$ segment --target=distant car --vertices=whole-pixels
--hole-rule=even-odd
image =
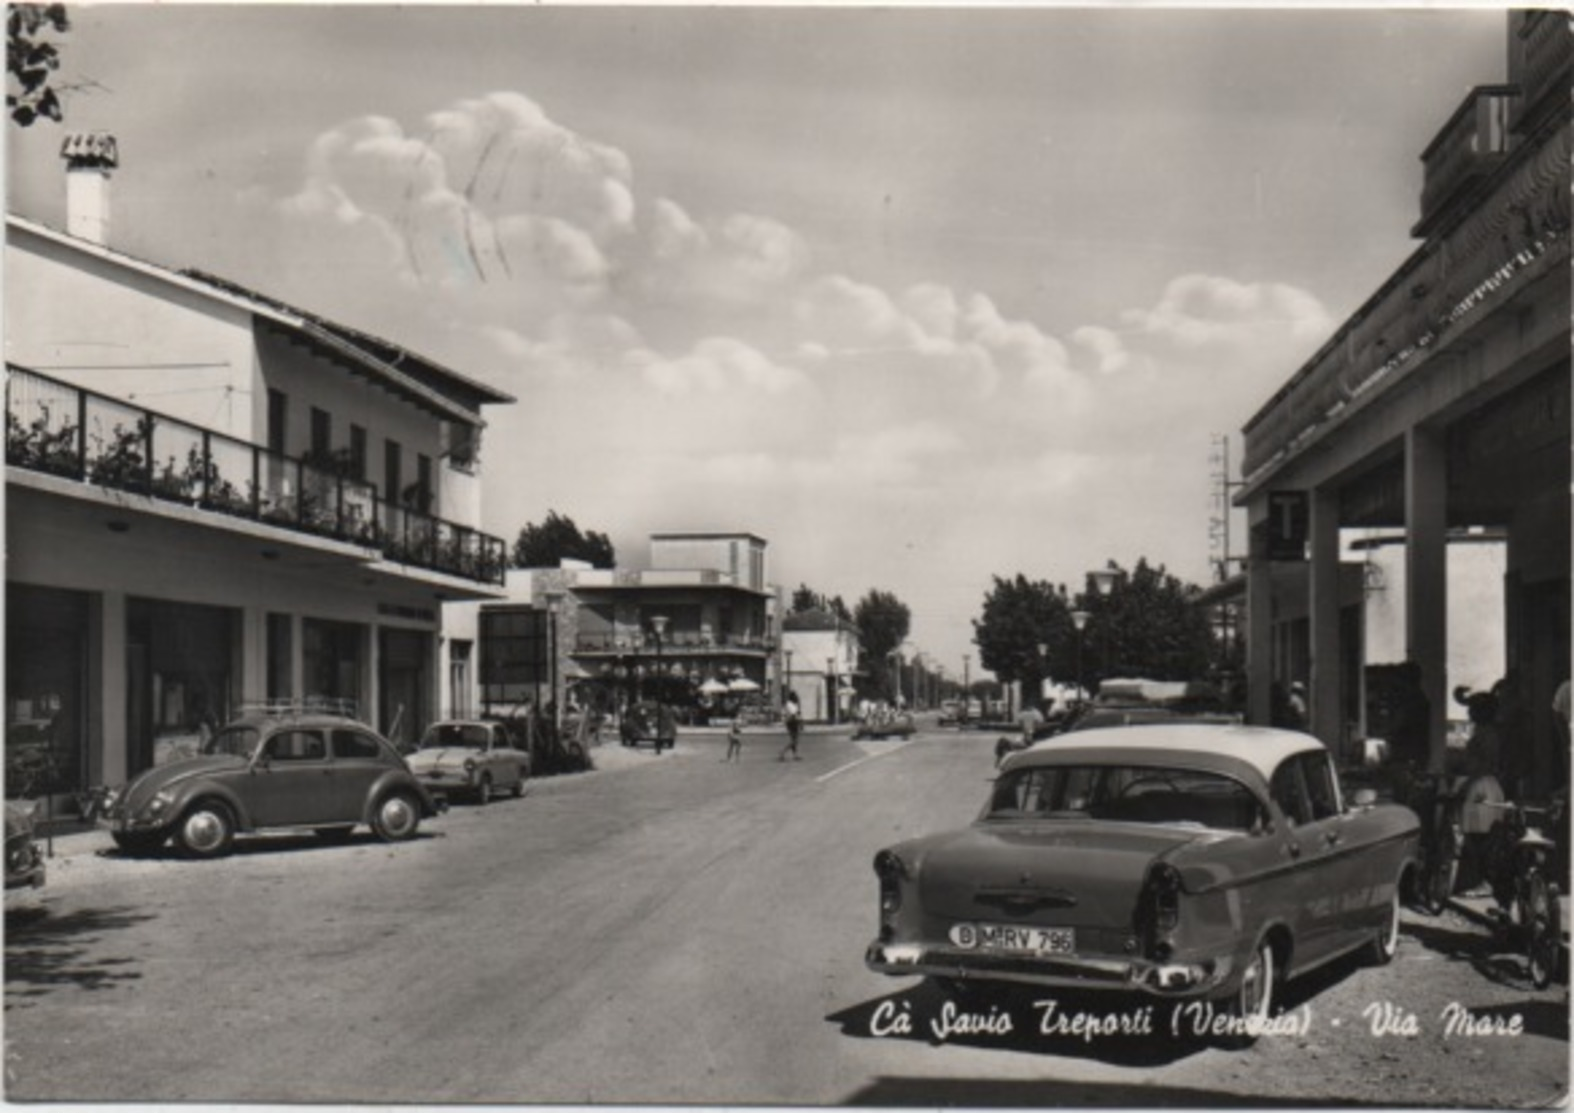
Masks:
[[[36,805],[7,801],[5,805],[5,889],[28,887],[40,887],[44,884],[46,869],[43,855],[36,841],[34,817]]]
[[[531,756],[515,746],[512,736],[503,723],[478,719],[439,720],[426,728],[415,751],[405,756],[409,768],[428,790],[434,793],[464,796],[485,806],[496,793],[507,792],[516,798],[522,795],[531,771]]]
[[[905,737],[912,735],[916,729],[912,715],[906,712],[900,712],[892,714],[875,715],[858,724],[853,734],[854,739],[881,739],[892,736]]]
[[[893,976],[931,976],[956,991],[1009,983],[1216,1004],[1232,1026],[1220,1036],[1248,1043],[1268,1020],[1281,984],[1356,949],[1381,964],[1394,958],[1402,897],[1419,867],[1419,819],[1404,806],[1376,803],[1369,789],[1346,801],[1331,755],[1319,740],[1301,733],[1223,724],[1176,723],[1075,733],[1007,757],[981,815],[969,828],[909,840],[880,851],[873,860],[879,886],[880,928],[865,957],[869,968]]]
[[[625,711],[620,720],[620,740],[624,746],[635,747],[643,740],[649,739],[658,753],[663,749],[671,749],[676,743],[676,721],[670,707],[650,701],[643,701],[634,704]]]
[[[437,815],[442,805],[433,799],[389,741],[359,721],[339,715],[306,711],[247,713],[218,731],[205,743],[199,755],[152,768],[118,788],[98,792],[96,810],[119,847],[130,852],[151,851],[171,839],[193,857],[216,857],[231,851],[235,835],[271,829],[308,829],[326,838],[344,838],[362,822],[386,842],[414,838],[422,819]]]
[[[961,701],[952,699],[947,699],[940,701],[938,721],[939,725],[957,725],[963,720],[963,705]]]

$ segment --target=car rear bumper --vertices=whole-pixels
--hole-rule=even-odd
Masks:
[[[1036,986],[1146,994],[1171,999],[1216,995],[1227,986],[1235,963],[1227,956],[1202,961],[1160,963],[1145,959],[1079,956],[1031,956],[983,953],[951,947],[876,940],[867,947],[865,962],[870,969],[887,975],[990,980]]]

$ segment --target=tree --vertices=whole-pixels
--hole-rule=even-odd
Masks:
[[[612,543],[606,534],[590,531],[582,533],[572,518],[550,511],[542,524],[528,524],[521,529],[513,550],[514,567],[529,568],[555,567],[565,558],[583,560],[598,568],[614,568],[615,553]]]
[[[870,589],[854,608],[853,621],[858,631],[860,640],[861,672],[866,676],[878,678],[875,687],[888,692],[888,697],[894,700],[897,694],[892,685],[887,658],[906,638],[910,630],[911,614],[909,608],[890,592]]]
[[[15,4],[8,9],[7,71],[8,77],[7,106],[13,121],[22,127],[30,127],[40,116],[60,122],[63,115],[60,100],[49,79],[60,65],[59,48],[46,36],[68,32],[70,28],[65,6],[61,4]]]
[[[830,597],[812,590],[807,585],[801,584],[793,593],[790,603],[789,614],[797,614],[815,611],[823,611],[837,616],[845,622],[851,623],[853,619],[845,603],[840,596]]]
[[[1093,585],[1091,573],[1076,604],[1090,615],[1084,635],[1089,677],[1129,676],[1165,680],[1196,680],[1206,675],[1212,659],[1213,637],[1205,611],[1194,602],[1201,590],[1141,558],[1129,574],[1112,560],[1107,567],[1116,574],[1111,594],[1102,597]]]
[[[992,589],[985,597],[980,618],[973,620],[974,642],[980,650],[980,663],[1003,681],[1021,681],[1025,699],[1035,699],[1047,677],[1073,681],[1075,672],[1075,632],[1064,586],[1057,587],[1045,581],[1031,581],[1020,573],[1010,580],[995,575]]]

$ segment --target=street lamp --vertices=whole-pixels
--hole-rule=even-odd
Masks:
[[[1119,574],[1115,569],[1107,567],[1089,572],[1098,597],[1108,599],[1112,592]],[[1110,668],[1110,617],[1106,610],[1102,625],[1103,661],[1100,680],[1107,679]]]
[[[1082,662],[1082,648],[1083,632],[1090,617],[1090,612],[1079,609],[1071,612],[1071,617],[1076,633],[1076,679],[1078,690],[1079,700],[1085,691]]]
[[[654,615],[650,620],[655,639],[655,676],[657,683],[655,691],[655,697],[658,704],[664,703],[663,695],[666,679],[662,665],[662,654],[664,634],[669,621],[668,617],[664,615]]]
[[[549,621],[548,626],[549,699],[552,709],[551,719],[555,733],[561,725],[561,701],[558,696],[558,658],[559,652],[558,621],[563,593],[556,589],[548,589],[542,593],[546,601]]]
[[[838,691],[837,686],[836,663],[835,656],[826,658],[827,672],[827,691],[828,695],[827,710],[827,721],[832,725],[836,724]]]

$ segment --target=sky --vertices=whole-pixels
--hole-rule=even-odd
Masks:
[[[1080,588],[1087,569],[1146,558],[1192,583],[1211,583],[1218,436],[1238,463],[1240,427],[1415,248],[1422,151],[1473,86],[1505,81],[1506,15],[1492,9],[1210,9],[210,5],[127,3],[77,9],[63,44],[67,123],[6,128],[7,210],[63,228],[64,186],[58,147],[66,129],[114,132],[122,161],[113,183],[111,246],[171,267],[198,267],[408,347],[519,399],[488,410],[482,462],[485,529],[508,539],[554,510],[612,538],[623,566],[642,566],[651,532],[746,530],[767,539],[770,580],[856,601],[872,588],[895,593],[913,612],[909,647],[959,677],[991,578],[1021,575]]]

